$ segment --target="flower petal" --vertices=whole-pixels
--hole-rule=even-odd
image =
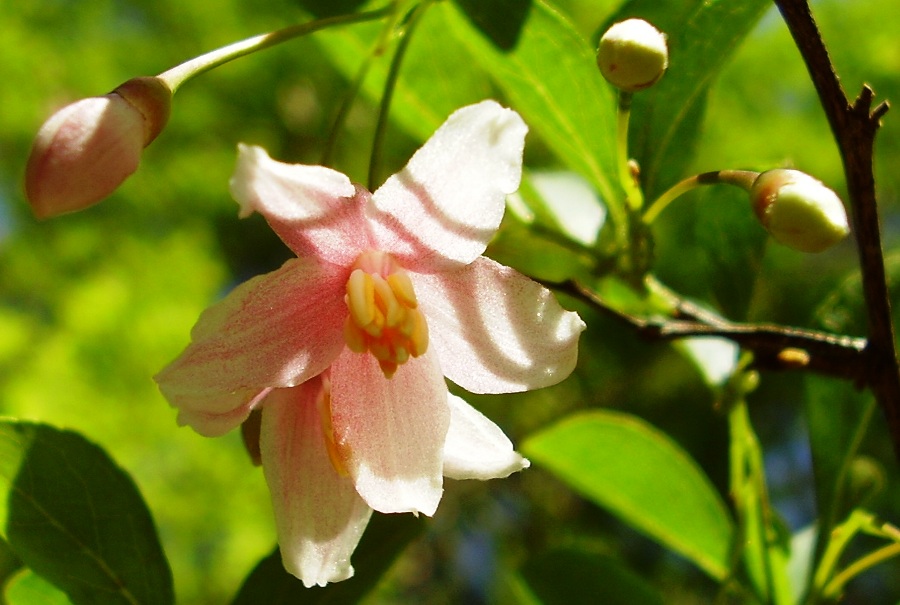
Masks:
[[[430,516],[434,513],[442,495],[443,448],[450,420],[446,386],[434,356],[426,354],[402,364],[391,379],[386,379],[373,355],[354,353],[345,348],[332,365],[332,422],[335,444],[359,493],[373,509],[385,513],[406,512],[423,513]]]
[[[231,193],[241,207],[240,216],[245,217],[256,211],[263,215],[280,238],[300,257],[312,255],[324,261],[346,265],[351,263],[359,253],[369,247],[370,239],[364,211],[369,202],[369,193],[353,185],[346,175],[326,167],[284,163],[272,160],[263,148],[240,144],[237,166],[231,181]]]
[[[263,409],[260,442],[263,468],[271,495],[282,559],[286,570],[303,581],[306,587],[344,580],[354,575],[350,558],[364,531],[372,511],[358,495],[350,479],[339,475],[333,467],[328,455],[317,403],[322,387],[321,379],[315,378],[298,387],[276,390],[266,399]]]
[[[497,425],[459,397],[449,394],[450,415],[450,424],[444,449],[444,476],[453,479],[478,479],[483,480],[506,477],[513,473],[529,467],[531,463],[515,451],[511,442]]]
[[[470,392],[481,393],[515,392],[552,385],[569,375],[576,363],[578,338],[585,326],[577,314],[563,309],[549,290],[512,269],[485,257],[481,257],[471,264],[457,271],[426,275],[410,274],[429,327],[430,339],[441,361],[441,368],[445,376]]]
[[[251,409],[246,405],[265,388],[294,386],[324,371],[343,347],[343,322],[347,312],[343,299],[344,270],[328,265],[321,265],[310,259],[291,259],[275,272],[253,278],[238,287],[221,301],[204,311],[192,332],[192,342],[181,355],[154,378],[168,401],[183,411],[180,421],[191,425],[205,435],[228,429],[223,425],[203,428],[204,421],[212,419],[231,421],[231,429],[242,421],[241,413],[230,414],[243,407],[245,416]]]
[[[458,264],[467,264],[480,255],[499,226],[505,207],[505,196],[517,190],[520,181],[524,140],[527,128],[518,114],[490,100],[457,110],[415,154],[403,170],[390,178],[373,195],[375,208],[370,216],[380,248],[390,252],[408,269],[429,272]]]

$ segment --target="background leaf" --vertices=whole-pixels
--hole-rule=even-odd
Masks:
[[[639,576],[625,567],[613,557],[589,552],[576,548],[562,548],[552,550],[532,558],[523,566],[520,575],[536,600],[544,605],[595,605],[599,603],[606,605],[663,605],[662,597]]]
[[[152,519],[134,483],[103,451],[76,433],[54,429],[46,425],[5,421],[0,424],[0,473],[6,506],[2,520],[5,536],[14,552],[28,567],[66,592],[74,604],[169,604],[174,602],[171,573],[158,541]]]
[[[688,558],[714,578],[723,579],[728,573],[733,526],[727,508],[704,474],[679,446],[664,434],[636,417],[616,412],[594,411],[575,415],[529,438],[521,448],[535,464],[546,467],[583,496],[606,508],[637,529]]]
[[[3,594],[5,598],[4,605],[71,605],[71,601],[67,598],[66,594],[30,570],[23,570],[11,579]]]
[[[472,24],[472,20],[458,11],[446,10],[446,25],[469,50],[473,58],[489,71],[494,79],[529,126],[563,163],[589,180],[606,203],[615,205],[620,196],[614,183],[615,167],[614,143],[615,123],[615,102],[613,93],[596,68],[593,48],[566,19],[546,2],[535,0],[530,6],[515,45],[509,48],[499,47]],[[483,3],[503,6],[501,1]]]
[[[634,96],[632,123],[630,135],[630,154],[639,161],[645,194],[651,199],[685,176],[684,172],[693,156],[693,150],[698,140],[707,92],[712,81],[771,3],[767,0],[745,0],[738,2],[727,0],[670,0],[664,3],[653,0],[633,0],[624,5],[609,23],[634,16],[648,20],[667,35],[670,54],[669,72],[653,87]],[[709,169],[740,168],[736,167],[715,167]]]
[[[374,514],[352,558],[355,574],[348,580],[321,587],[305,588],[301,581],[285,571],[278,548],[261,561],[246,579],[232,605],[257,605],[263,603],[267,605],[346,604],[356,603],[372,589],[400,553],[425,528],[425,520],[408,514]]]

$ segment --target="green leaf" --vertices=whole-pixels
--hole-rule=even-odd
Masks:
[[[655,86],[634,95],[630,147],[630,155],[638,160],[645,192],[651,199],[682,178],[691,159],[701,123],[707,91],[712,81],[771,3],[767,0],[672,0],[665,2],[654,0],[633,0],[624,5],[613,21],[635,16],[646,19],[667,35],[670,52],[669,70]],[[709,167],[715,169],[731,167]]]
[[[0,540],[0,587],[4,586],[22,567],[22,563],[5,540]],[[5,605],[1,598],[0,605]]]
[[[725,185],[706,187],[688,194],[667,210],[655,224],[656,270],[666,283],[684,295],[713,302],[729,318],[741,320],[747,317],[768,240],[768,234],[754,217],[746,193],[739,189]]]
[[[401,74],[394,91],[391,108],[391,119],[410,135],[421,142],[427,139],[452,112],[460,107],[494,96],[490,80],[482,70],[472,68],[471,59],[466,51],[452,36],[444,22],[447,9],[442,3],[429,8],[414,31],[401,68]],[[330,58],[335,67],[349,80],[355,79],[360,68],[370,53],[381,53],[372,63],[362,88],[363,95],[378,102],[383,95],[385,82],[392,53],[389,47],[380,50],[376,45],[384,25],[378,21],[345,28],[338,28],[317,33],[315,40]]]
[[[299,5],[304,9],[317,18],[322,18],[337,15],[348,14],[357,10],[364,4],[366,0],[299,0]]]
[[[71,601],[67,598],[66,594],[30,570],[23,570],[11,580],[4,593],[6,600],[3,605],[71,605]]]
[[[532,0],[495,0],[491,1],[477,0],[455,0],[456,4],[465,14],[471,23],[498,48],[504,51],[508,51],[514,48],[517,44],[528,13],[531,8]]]
[[[26,566],[67,593],[74,604],[169,604],[174,602],[171,572],[158,540],[151,516],[131,478],[98,447],[74,432],[59,430],[46,425],[3,420],[0,424],[0,483],[6,492],[1,499],[6,508],[0,510],[4,534],[11,548]]]
[[[614,213],[621,209],[621,195],[615,181],[615,101],[613,92],[596,69],[593,49],[565,18],[545,2],[535,0],[529,8],[514,45],[509,48],[499,47],[477,27],[473,26],[470,18],[448,5],[445,11],[446,25],[469,50],[472,57],[486,68],[531,128],[566,165],[587,178]],[[482,2],[485,10],[506,4],[501,0]]]
[[[617,412],[597,411],[575,415],[529,438],[521,449],[535,464],[546,467],[587,499],[606,508],[637,529],[692,561],[712,577],[721,580],[728,574],[730,548],[734,530],[729,513],[721,498],[697,464],[671,439],[639,418]]]
[[[305,588],[301,581],[285,571],[277,547],[271,554],[260,561],[244,582],[232,605],[256,605],[262,603],[267,605],[344,604],[355,603],[367,595],[410,541],[420,534],[426,525],[424,519],[405,514],[394,514],[390,515],[374,514],[353,556],[354,576],[347,580],[322,587]]]
[[[573,548],[560,548],[542,554],[531,559],[525,564],[520,573],[533,597],[542,605],[594,605],[598,603],[605,605],[662,605],[663,601],[659,593],[642,578],[611,557]]]

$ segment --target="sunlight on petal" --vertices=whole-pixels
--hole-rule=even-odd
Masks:
[[[382,248],[393,253],[408,269],[427,272],[461,263],[466,265],[480,255],[499,226],[505,207],[505,196],[518,188],[521,176],[522,155],[527,127],[518,115],[490,100],[457,110],[412,158],[403,170],[390,178],[372,195],[377,210],[372,214],[373,229]]]
[[[400,366],[391,380],[386,378],[374,357],[345,350],[332,365],[332,423],[336,445],[339,450],[360,494],[373,509],[384,513],[413,512],[433,515],[442,494],[443,448],[450,420],[446,386],[434,356],[427,353]]]
[[[498,426],[462,399],[449,393],[448,399],[451,412],[450,424],[444,449],[444,476],[454,479],[478,479],[483,480],[506,477],[513,473],[529,467],[531,463],[515,451],[511,442]]]
[[[563,309],[549,290],[514,270],[483,257],[461,270],[432,275],[413,274],[412,278],[431,329],[433,345],[438,353],[445,376],[470,392],[481,393],[515,392],[552,385],[562,380],[570,374],[577,360],[577,343],[584,324],[577,314]]]
[[[347,579],[353,575],[350,558],[365,529],[372,511],[358,495],[349,479],[336,473],[328,457],[316,402],[321,390],[321,381],[314,379],[299,387],[274,391],[264,403],[260,444],[264,471],[271,495],[280,547],[285,568],[309,587]]]

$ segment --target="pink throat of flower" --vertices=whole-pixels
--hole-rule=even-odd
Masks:
[[[353,269],[347,282],[345,299],[349,312],[344,328],[345,341],[350,349],[357,353],[371,353],[377,360],[386,378],[391,378],[399,367],[411,357],[418,357],[426,351],[428,344],[428,331],[424,316],[418,308],[418,302],[409,275],[389,254],[379,251],[371,251],[361,254],[354,264]]]

